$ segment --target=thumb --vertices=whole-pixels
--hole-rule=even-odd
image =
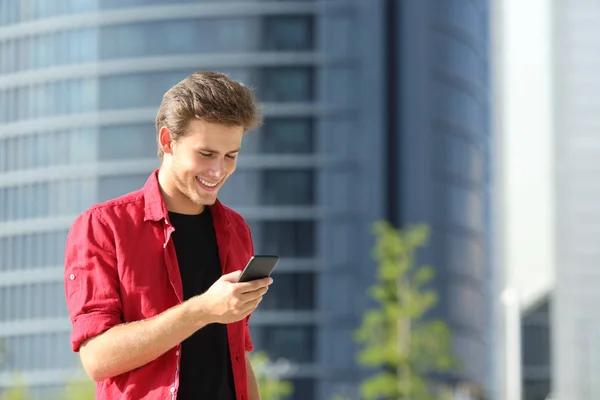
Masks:
[[[227,282],[235,283],[241,274],[242,271],[238,270],[234,271],[224,275],[222,275],[220,279]]]

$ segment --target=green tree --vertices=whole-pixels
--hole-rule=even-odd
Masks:
[[[374,368],[378,371],[361,383],[360,391],[363,398],[367,400],[375,399],[428,400],[436,398],[432,389],[432,381],[428,378],[430,373],[455,370],[458,366],[451,353],[451,334],[445,323],[439,320],[429,320],[425,318],[426,314],[437,302],[437,296],[429,285],[434,276],[434,270],[428,266],[416,266],[416,251],[427,243],[429,232],[428,226],[424,224],[413,225],[402,231],[383,221],[375,224],[374,229],[376,240],[373,255],[378,264],[377,281],[369,290],[370,295],[379,305],[365,313],[360,327],[356,332],[356,340],[363,346],[358,355],[359,363],[364,366]]]
[[[272,364],[268,356],[265,352],[258,351],[249,354],[250,358],[258,383],[260,392],[261,400],[282,400],[293,394],[293,386],[290,381],[282,380],[280,374],[286,371],[278,371],[277,366]]]

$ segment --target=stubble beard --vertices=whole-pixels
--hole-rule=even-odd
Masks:
[[[185,176],[181,176],[178,172],[178,169],[176,163],[172,163],[172,172],[176,186],[179,192],[183,194],[187,199],[197,206],[201,207],[208,206],[212,206],[215,202],[215,198],[207,198],[210,196],[203,196],[199,188],[199,185],[196,180],[195,176],[191,176],[191,179],[186,180]]]

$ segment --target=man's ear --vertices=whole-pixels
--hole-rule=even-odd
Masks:
[[[159,135],[158,136],[160,148],[162,149],[163,153],[168,154],[172,154],[173,140],[171,132],[167,127],[163,126],[159,131]]]

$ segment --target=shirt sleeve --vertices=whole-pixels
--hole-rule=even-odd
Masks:
[[[73,352],[78,352],[82,342],[99,334],[122,322],[122,308],[119,292],[119,281],[117,267],[114,236],[100,218],[98,211],[89,210],[79,216],[72,225],[67,238],[65,250],[64,285],[67,307],[72,325],[71,338],[71,344]]]
[[[254,348],[250,332],[249,323],[252,313],[245,318],[245,325],[244,323],[245,331],[245,349],[248,353],[249,352],[253,351],[253,347]],[[254,249],[252,235],[250,229],[246,223],[246,227],[248,232],[249,240],[250,254],[254,256]]]

